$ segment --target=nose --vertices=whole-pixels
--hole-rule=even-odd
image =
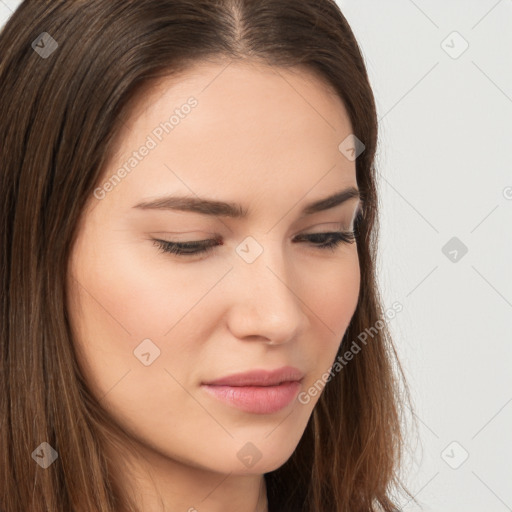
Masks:
[[[297,283],[305,282],[295,274],[289,262],[284,262],[284,256],[277,250],[265,249],[255,261],[248,263],[242,260],[237,262],[230,278],[230,303],[228,317],[228,324],[233,335],[240,339],[252,339],[266,342],[272,344],[282,344],[294,339],[306,328],[308,323],[307,292],[303,287],[297,290]]]

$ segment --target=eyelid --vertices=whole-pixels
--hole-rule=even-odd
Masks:
[[[198,230],[181,232],[166,231],[151,232],[150,235],[173,236],[173,240],[168,240],[170,241],[179,243],[184,242],[202,242],[208,239],[213,239],[220,240],[222,234]],[[305,232],[309,235],[310,230],[315,229],[314,233],[316,233],[316,228],[322,231],[317,232],[334,231],[348,231],[352,230],[351,221],[346,222],[340,221],[338,222],[335,221],[331,222],[316,223],[309,227],[301,229],[292,236],[296,236]],[[193,236],[197,234],[197,238]],[[175,239],[174,237],[182,237]]]
[[[179,243],[184,242],[200,242],[204,241],[208,239],[220,239],[221,235],[218,233],[199,231],[176,232],[170,231],[162,231],[158,232],[150,232],[149,235],[164,236],[171,236],[174,238],[170,241]]]
[[[299,233],[307,231],[309,233],[311,229],[317,228],[322,230],[319,232],[332,231],[339,231],[350,230],[350,222],[326,222],[319,224],[315,224],[311,227],[302,229]],[[326,225],[332,226],[327,229]]]

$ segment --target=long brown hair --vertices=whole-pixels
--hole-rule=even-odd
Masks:
[[[183,71],[192,64],[215,57],[255,60],[277,67],[303,67],[330,84],[346,105],[354,135],[366,145],[356,162],[356,175],[365,210],[357,223],[361,284],[358,306],[339,348],[340,358],[355,345],[364,345],[326,384],[296,450],[283,466],[265,475],[271,512],[390,512],[398,508],[392,493],[395,488],[408,492],[398,476],[404,444],[402,406],[411,399],[406,383],[402,390],[398,376],[404,376],[386,324],[387,319],[377,285],[375,267],[377,246],[378,206],[374,160],[377,142],[377,120],[374,99],[360,50],[348,23],[333,0],[25,0],[9,19],[0,35],[0,224],[1,328],[0,345],[0,507],[7,512],[77,512],[135,510],[113,482],[110,463],[102,446],[122,436],[100,405],[91,395],[76,362],[67,305],[68,262],[81,215],[105,168],[132,102],[156,79]],[[30,454],[45,441],[58,452],[58,460],[43,471]]]

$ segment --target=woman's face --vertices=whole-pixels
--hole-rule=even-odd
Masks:
[[[353,197],[334,207],[304,214],[306,206],[351,187],[357,188],[354,159],[347,158],[338,146],[351,134],[351,124],[341,100],[309,73],[246,63],[202,63],[178,78],[165,78],[145,96],[127,120],[117,150],[83,216],[71,259],[69,308],[81,367],[93,393],[147,454],[175,464],[227,474],[261,474],[278,468],[289,458],[299,442],[320,394],[307,392],[329,370],[357,304],[360,282],[360,273],[356,243],[343,241],[332,249],[317,246],[333,238],[300,238],[310,234],[351,230],[359,200]],[[285,366],[295,367],[304,375],[299,384],[289,386],[292,400],[286,402],[286,393],[274,388],[275,400],[261,399],[261,390],[248,390],[236,404],[222,400],[201,383],[253,369],[272,370]],[[230,216],[225,206],[211,214],[205,205],[197,211],[179,210],[180,203],[144,208],[136,206],[169,196],[239,204],[245,216]],[[208,252],[178,255],[164,251],[156,240],[171,242],[219,241]],[[266,402],[268,409],[257,407]]]

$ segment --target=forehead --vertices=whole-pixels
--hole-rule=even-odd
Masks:
[[[286,192],[298,199],[318,184],[324,191],[355,183],[355,163],[347,160],[337,147],[351,132],[351,123],[342,101],[332,88],[308,70],[299,68],[287,69],[246,62],[225,61],[200,63],[178,74],[160,79],[138,96],[128,113],[118,141],[117,150],[110,164],[105,180],[120,167],[131,168],[109,199],[134,203],[142,197],[158,195],[163,192],[182,192],[226,199],[232,193],[239,201],[241,190],[250,197]],[[134,152],[141,153],[142,147],[149,147],[144,156],[134,157]]]

